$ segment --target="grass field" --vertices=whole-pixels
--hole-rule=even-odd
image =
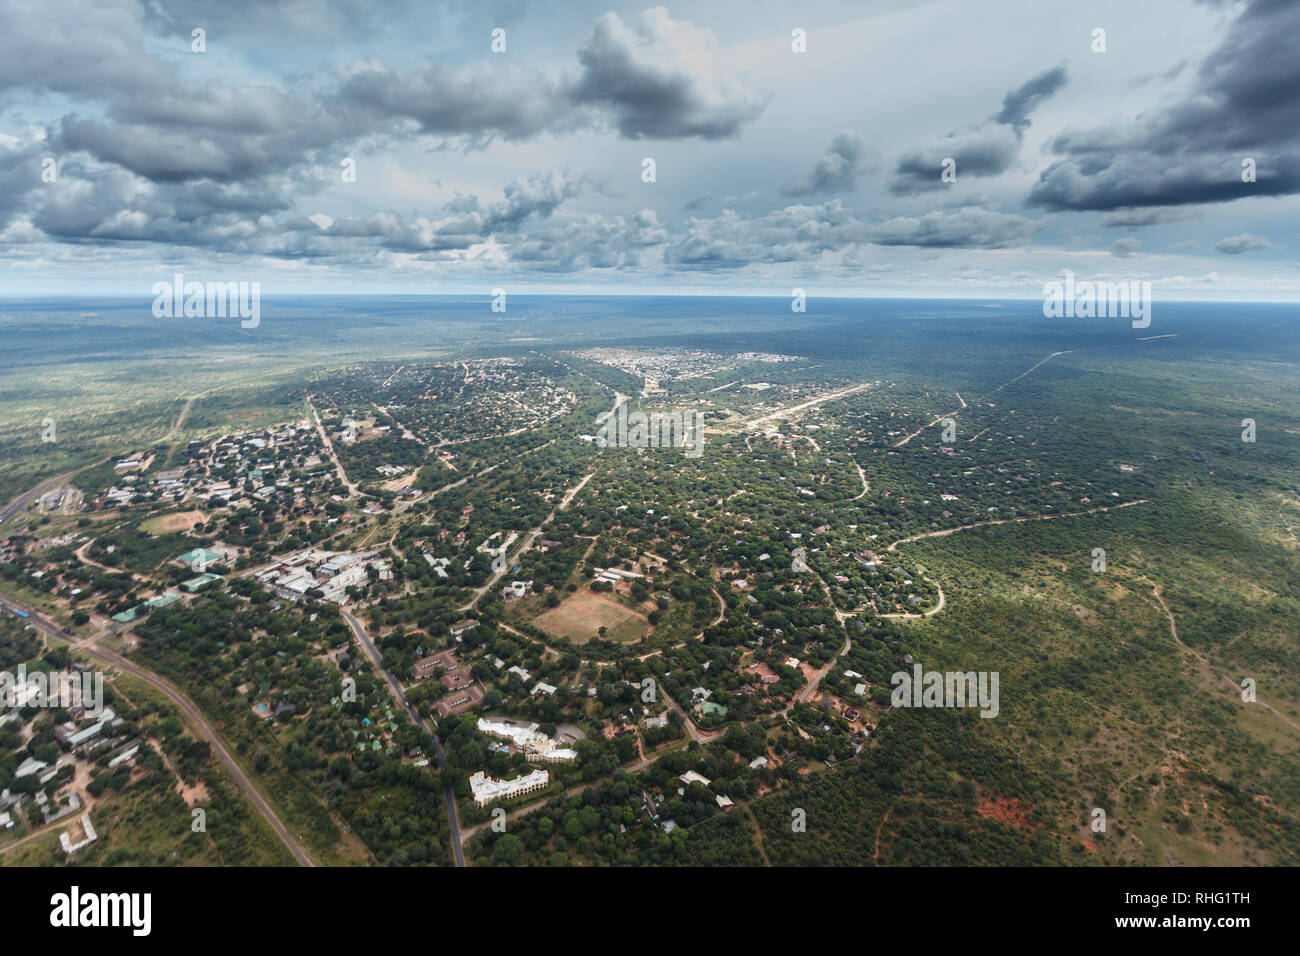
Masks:
[[[159,535],[179,531],[187,532],[197,524],[205,523],[207,517],[203,511],[196,510],[164,514],[148,519],[140,524],[140,529],[155,535]]]
[[[584,644],[600,635],[599,627],[606,627],[605,638],[622,643],[632,643],[645,637],[650,629],[649,622],[644,617],[608,598],[587,590],[581,590],[568,598],[557,607],[547,611],[536,619],[535,624],[546,633],[557,638],[566,638],[576,644]]]

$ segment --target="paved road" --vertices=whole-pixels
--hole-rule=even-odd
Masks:
[[[823,394],[797,405],[781,408],[773,412],[739,423],[728,430],[733,430],[737,427],[744,429],[752,429],[759,425],[772,421],[784,419],[816,406],[847,397],[860,391],[878,386],[880,382],[868,382]]]
[[[310,410],[319,436],[328,455],[334,464],[338,478],[348,490],[349,497],[358,497],[358,488],[349,478],[340,460],[312,401],[312,396],[307,396],[307,403]]]
[[[405,709],[415,724],[432,737],[440,770],[445,769],[446,764],[444,751],[435,732],[414,707],[407,703],[401,683],[382,662],[382,657],[360,621],[345,608],[340,607],[340,613],[360,642],[365,652],[388,683],[397,703]],[[448,781],[444,786],[444,796],[450,824],[450,832],[456,867],[465,867],[455,796],[451,785]]]
[[[202,738],[208,742],[235,782],[264,817],[301,866],[317,866],[316,862],[307,850],[287,828],[231,755],[197,706],[168,680],[113,651],[92,642],[77,642],[77,648],[100,662],[136,677],[167,696],[184,714]],[[27,612],[29,622],[60,643],[72,643],[57,625],[35,610],[11,598],[4,597],[0,604]]]
[[[16,498],[0,512],[0,525],[16,514],[27,507],[36,499],[69,479],[84,469],[78,469],[73,471],[48,479]]]

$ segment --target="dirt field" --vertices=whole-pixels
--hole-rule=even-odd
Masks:
[[[383,482],[381,486],[384,490],[396,492],[412,486],[418,474],[418,469],[413,469],[406,474],[387,481]]]
[[[645,637],[651,629],[646,618],[606,597],[584,589],[577,592],[562,602],[560,606],[547,611],[533,622],[545,632],[555,637],[564,637],[576,644],[583,644],[598,637],[601,625],[607,628],[605,638],[622,643],[632,643]]]
[[[199,509],[171,514],[163,515],[147,520],[141,524],[141,528],[151,534],[157,535],[179,531],[187,532],[196,525],[206,522],[206,514]]]

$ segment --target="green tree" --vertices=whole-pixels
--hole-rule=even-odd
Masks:
[[[517,862],[523,851],[523,843],[515,835],[507,833],[503,835],[497,840],[493,850],[493,858],[497,864],[512,865]]]

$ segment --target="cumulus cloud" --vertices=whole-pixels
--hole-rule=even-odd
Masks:
[[[1215,250],[1223,254],[1234,255],[1269,248],[1271,244],[1267,238],[1244,233],[1240,235],[1225,238],[1214,245]]]
[[[375,131],[376,126],[366,118],[383,118],[392,132],[397,132],[401,123],[412,122],[421,134],[463,138],[467,145],[480,146],[494,138],[517,140],[534,137],[545,131],[565,133],[589,122],[576,115],[560,82],[538,71],[527,71],[509,64],[485,62],[461,65],[424,64],[402,73],[377,65],[362,65],[350,72],[330,100],[332,106],[349,118],[357,134]]]
[[[289,256],[329,254],[346,242],[399,251],[462,250],[493,237],[515,239],[519,230],[544,221],[585,186],[579,177],[557,173],[515,180],[493,204],[460,194],[439,214],[311,216],[297,207],[338,178],[338,161],[387,145],[424,142],[436,148],[477,149],[497,140],[520,141],[544,135],[609,130],[627,139],[720,139],[733,136],[762,112],[767,99],[727,72],[713,35],[654,7],[630,25],[615,14],[602,15],[574,51],[575,68],[548,73],[487,55],[479,61],[419,63],[396,70],[377,60],[344,62],[331,71],[272,82],[240,83],[238,69],[205,78],[202,60],[168,58],[158,50],[187,44],[194,5],[105,5],[85,0],[53,0],[6,8],[0,36],[0,90],[40,98],[58,114],[21,140],[9,133],[0,139],[0,231],[21,217],[25,229],[6,234],[11,242],[42,229],[44,236],[66,242],[210,244],[215,250]],[[295,22],[304,12],[300,4],[235,4],[203,21],[225,38]],[[60,181],[39,190],[40,152],[60,157]],[[647,227],[641,214],[612,232],[638,248]],[[331,0],[341,17],[362,13],[357,0]],[[479,17],[485,11],[463,2],[456,16]]]
[[[581,269],[605,269],[644,265],[655,250],[668,242],[668,232],[653,210],[644,209],[630,217],[593,214],[560,228],[551,228],[535,231],[507,247],[510,260],[547,271],[569,272]]]
[[[934,211],[918,218],[900,217],[872,223],[836,199],[821,203],[792,205],[749,219],[728,209],[715,218],[694,218],[687,221],[665,249],[664,261],[668,264],[695,270],[729,270],[757,264],[813,262],[828,255],[850,253],[869,245],[939,248],[1002,248],[1023,242],[1033,231],[1034,225],[1025,218],[978,208],[963,209],[953,212]]]
[[[665,250],[664,262],[684,268],[701,270],[734,269],[753,264],[810,261],[824,253],[838,250],[866,240],[866,225],[837,199],[814,205],[791,205],[755,218],[746,218],[731,210],[725,210],[715,218],[689,218]]]
[[[904,154],[897,162],[890,190],[895,195],[912,194],[944,185],[940,178],[941,166],[947,158],[955,159],[957,175],[978,177],[998,175],[1011,168],[1019,155],[1023,133],[1030,126],[1029,113],[1065,85],[1067,78],[1065,66],[1058,66],[1041,73],[1005,95],[1001,111],[978,125],[953,131],[932,143]]]
[[[735,136],[743,125],[757,119],[768,99],[719,69],[715,38],[711,32],[671,19],[663,6],[644,11],[634,30],[613,12],[601,16],[577,54],[583,70],[570,94],[575,102],[606,108],[620,133],[628,139],[653,138],[676,139],[693,137],[719,139]]]
[[[1197,216],[1196,210],[1172,208],[1148,207],[1150,208],[1129,208],[1119,209],[1105,215],[1100,221],[1100,226],[1108,228],[1125,228],[1134,229],[1149,226],[1189,220]]]
[[[836,137],[823,157],[817,162],[809,175],[801,180],[786,184],[781,191],[786,195],[801,196],[832,193],[852,190],[863,171],[865,143],[860,133],[852,130],[845,130]]]
[[[930,212],[918,218],[900,217],[889,220],[874,228],[871,240],[879,245],[948,248],[1003,248],[1021,243],[1029,237],[1035,227],[1029,219],[1016,215],[1001,213],[981,208],[966,208],[951,213],[939,211]]]
[[[287,228],[316,237],[339,239],[374,239],[383,248],[396,251],[419,252],[463,250],[491,239],[510,239],[525,223],[546,220],[568,199],[581,193],[585,185],[581,179],[558,170],[512,181],[504,189],[504,199],[483,206],[475,196],[458,195],[444,207],[445,216],[433,219],[419,215],[407,223],[391,211],[378,212],[365,217],[310,217],[290,223]]]
[[[464,65],[425,64],[400,74],[379,64],[356,64],[330,101],[364,131],[367,117],[382,117],[393,123],[414,122],[421,133],[464,138],[465,143],[478,146],[495,137],[513,140],[530,138],[545,132],[556,133],[610,126],[626,139],[720,139],[732,137],[760,115],[768,100],[721,68],[714,35],[687,22],[672,19],[664,7],[647,10],[633,28],[615,13],[602,14],[577,51],[578,74],[560,77],[490,61]]]
[[[41,173],[41,164],[47,153],[40,142],[32,135],[20,137],[0,132],[0,229],[6,227],[27,204],[28,195],[42,186]]]
[[[141,8],[107,8],[71,0],[53,0],[49,3],[12,8],[6,31],[0,31],[0,87],[61,94],[92,109],[68,111],[51,133],[61,151],[85,152],[156,182],[237,181],[284,171],[369,137],[440,137],[464,148],[477,148],[496,138],[515,140],[609,126],[626,138],[715,139],[733,136],[761,113],[767,100],[722,69],[713,35],[656,8],[645,13],[633,30],[615,14],[602,15],[577,51],[577,73],[551,75],[494,59],[465,63],[423,63],[400,72],[375,61],[345,63],[336,72],[286,90],[263,84],[238,86],[216,81],[188,83],[177,65],[150,52],[155,47]]]
[[[45,0],[0,8],[0,256],[124,262],[164,257],[226,261],[308,260],[332,266],[468,263],[546,273],[612,269],[709,272],[789,264],[843,273],[907,255],[880,248],[1000,250],[1025,243],[1059,216],[1036,222],[1004,210],[1004,196],[972,196],[967,189],[930,194],[922,209],[882,196],[882,209],[852,208],[841,200],[878,174],[863,134],[840,127],[842,112],[806,110],[817,138],[795,168],[784,165],[799,145],[788,135],[781,156],[761,156],[739,176],[721,164],[750,158],[743,150],[710,144],[743,136],[766,112],[770,96],[734,64],[744,48],[722,49],[711,31],[657,7],[638,15],[566,11],[527,42],[511,27],[509,56],[489,55],[487,25],[512,25],[521,14],[520,0],[447,0],[430,19],[426,5],[404,0],[375,14],[363,0],[232,0],[202,17],[200,0],[103,3],[98,0]],[[1050,141],[1052,163],[1030,198],[1039,208],[1101,210],[1101,227],[1130,230],[1197,217],[1193,196],[1229,198],[1299,190],[1300,72],[1283,37],[1300,31],[1293,4],[1242,0],[1222,5],[1227,30],[1214,57],[1165,77],[1194,87],[1174,108],[1142,122],[1063,131]],[[1026,129],[1067,80],[1064,67],[1054,67],[1009,90],[990,89],[991,115],[922,147],[899,150],[881,185],[895,197],[941,188],[940,163],[951,155],[960,178],[996,176],[1020,164]],[[624,156],[614,139],[689,141],[701,164],[674,162],[674,181],[638,194],[663,202],[667,217],[597,185]],[[1270,247],[1269,240],[1243,233],[1214,247],[1233,255]],[[209,27],[209,56],[188,55],[190,21]],[[364,164],[359,182],[341,186],[338,163],[346,156]],[[1120,258],[1140,252],[1136,238],[1099,245]],[[47,155],[58,158],[59,180],[41,183],[40,162]],[[1240,183],[1243,156],[1257,160],[1258,183]],[[594,156],[559,157],[566,136]],[[510,177],[570,161],[578,168]],[[301,36],[329,39],[307,55]],[[768,128],[759,139],[766,149],[782,135]],[[379,42],[403,31],[413,34],[406,44]],[[760,204],[776,190],[785,196],[774,209]],[[312,12],[321,10],[337,21],[312,25]],[[1205,249],[1237,224],[1201,238]],[[796,169],[798,176],[768,176],[772,168]]]

